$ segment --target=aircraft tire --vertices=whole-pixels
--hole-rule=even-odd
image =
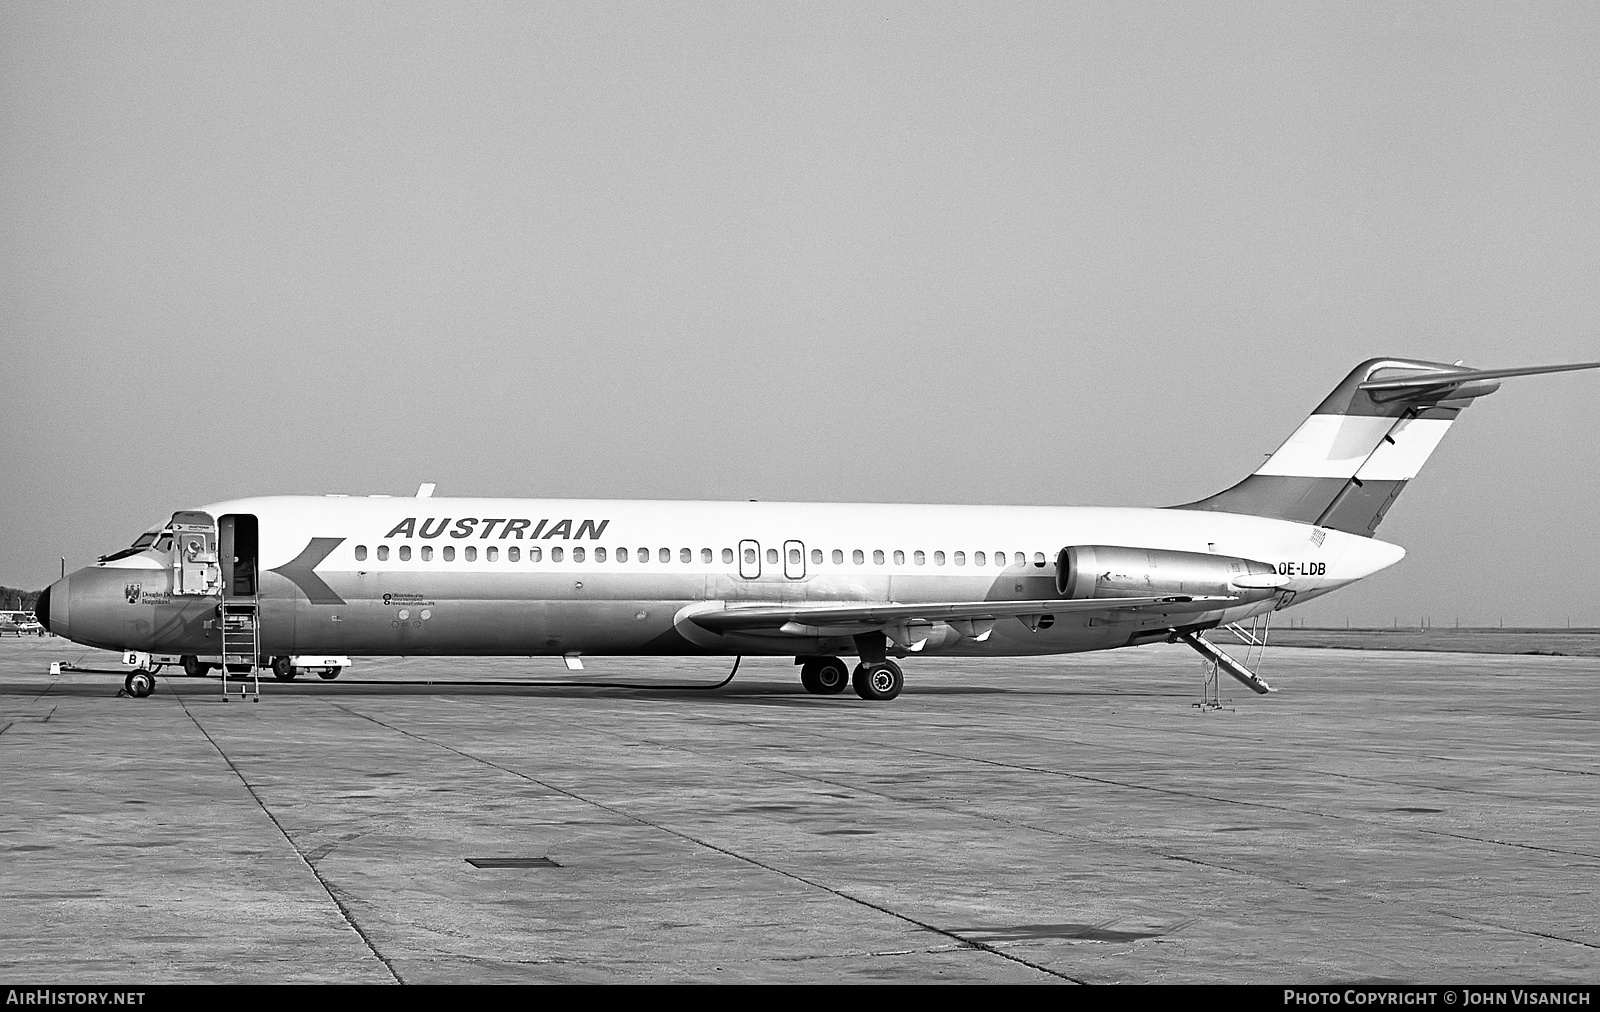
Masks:
[[[850,670],[844,661],[836,657],[827,657],[815,662],[815,678],[818,687],[813,690],[822,694],[836,694],[842,692],[851,681]]]
[[[342,667],[332,667],[319,672],[319,677],[325,680],[332,680],[337,678],[342,671]]]
[[[820,694],[824,691],[818,678],[818,668],[821,664],[816,658],[803,663],[800,674],[801,683],[807,692],[813,694]]]
[[[125,689],[127,694],[135,698],[147,698],[153,690],[156,679],[150,672],[140,669],[129,673],[125,680]]]
[[[212,668],[212,665],[200,662],[195,655],[184,655],[181,659],[181,665],[184,675],[188,677],[205,677]]]
[[[290,663],[290,659],[286,656],[275,657],[271,665],[274,677],[281,681],[293,681],[300,671]]]
[[[857,695],[865,700],[884,701],[895,699],[903,689],[903,674],[899,666],[892,661],[885,660],[882,664],[869,667],[866,663],[856,666],[852,679],[852,685]]]

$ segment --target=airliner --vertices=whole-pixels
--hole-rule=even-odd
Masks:
[[[353,655],[559,656],[573,670],[589,655],[792,655],[806,691],[827,696],[851,687],[863,700],[893,700],[905,684],[900,660],[928,655],[999,657],[1065,654],[1165,641],[1185,643],[1256,692],[1272,691],[1259,675],[1207,637],[1355,583],[1400,561],[1405,550],[1374,537],[1381,520],[1463,409],[1507,378],[1600,367],[1600,362],[1502,369],[1376,357],[1354,368],[1253,475],[1207,499],[1160,508],[517,499],[436,497],[426,484],[413,496],[273,496],[232,500],[180,510],[123,549],[54,583],[39,597],[35,615],[52,632],[88,646],[124,651],[127,695],[146,698],[156,686],[154,657],[178,657],[188,675],[206,674],[210,657],[228,671],[267,670],[284,681],[310,670],[334,678]]]

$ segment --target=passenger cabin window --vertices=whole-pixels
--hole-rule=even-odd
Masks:
[[[420,556],[421,560],[426,562],[433,561],[434,551],[432,546],[422,546],[420,550]]]
[[[601,546],[594,549],[595,562],[603,562],[607,561],[607,550]]]
[[[639,548],[636,553],[639,562],[646,563],[650,561],[650,550],[646,548]]]
[[[540,562],[542,558],[542,549],[539,547],[530,547],[528,551],[528,558],[530,562],[535,563]]]
[[[926,560],[925,552],[921,550],[916,550],[913,554],[913,558],[915,565],[921,566],[925,564]]]
[[[986,554],[982,551],[975,551],[973,557],[974,566],[986,566]]]
[[[873,550],[873,560],[875,565],[883,565],[885,561],[885,553],[881,550]]]
[[[857,565],[864,564],[865,558],[863,550],[857,549],[852,551],[852,562]]]
[[[584,547],[575,547],[572,551],[572,560],[576,563],[580,563],[584,562],[586,556]]]
[[[455,561],[456,557],[456,548],[453,546],[445,546],[442,551],[444,561],[449,562]]]
[[[507,548],[507,557],[509,562],[519,562],[521,553],[520,548],[514,546]]]
[[[744,564],[754,566],[757,562],[757,551],[753,548],[744,548],[743,555]]]
[[[956,566],[964,566],[966,561],[965,554],[963,551],[958,551],[953,554],[953,561]]]
[[[938,566],[943,566],[945,563],[945,553],[942,551],[934,551],[934,564]]]
[[[901,550],[896,550],[893,554],[893,560],[895,565],[904,565],[905,561],[905,553]]]
[[[820,565],[823,561],[823,552],[819,549],[812,549],[810,553],[810,557],[812,565]]]
[[[680,549],[679,556],[681,563],[690,563],[693,559],[693,554],[692,549],[686,547]]]
[[[553,546],[550,555],[552,562],[558,563],[563,561],[564,551],[562,547],[558,546]]]
[[[477,550],[475,546],[466,546],[463,551],[465,561],[470,562],[476,561],[477,557]]]
[[[358,561],[365,561],[368,555],[368,551],[366,545],[358,545],[355,549],[355,559]]]
[[[402,545],[399,549],[399,559],[402,561],[410,561],[412,555],[412,551],[410,545]]]
[[[1035,566],[1040,567],[1045,566],[1046,562],[1044,554],[1041,552],[1035,553],[1033,561]]]
[[[669,563],[671,560],[671,553],[669,548],[660,548],[658,554],[658,558],[661,563]]]
[[[788,564],[792,566],[798,566],[801,562],[801,558],[802,554],[800,549],[796,548],[792,548],[787,551],[788,560]]]
[[[701,562],[708,565],[714,561],[714,553],[712,549],[708,548],[703,548],[701,551]]]
[[[735,560],[735,554],[733,549],[724,547],[721,551],[721,560],[723,564],[733,564]]]
[[[485,554],[486,561],[493,562],[498,561],[498,548],[495,546],[486,547]]]
[[[389,547],[385,545],[380,545],[377,550],[377,557],[379,561],[387,561],[389,556]]]
[[[842,565],[844,561],[843,551],[839,549],[833,549],[831,555],[833,564],[838,565]]]
[[[629,561],[629,551],[626,547],[616,549],[616,561],[620,563],[625,563]]]

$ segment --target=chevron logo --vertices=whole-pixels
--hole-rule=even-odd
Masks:
[[[346,603],[313,571],[345,538],[312,538],[304,550],[292,561],[269,571],[283,576],[295,584],[306,596],[311,604],[329,604],[336,605]]]

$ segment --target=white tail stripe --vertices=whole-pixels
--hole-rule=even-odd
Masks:
[[[1395,442],[1382,441],[1367,461],[1355,475],[1363,481],[1403,480],[1407,481],[1415,477],[1439,443],[1451,424],[1450,419],[1412,419],[1401,422],[1389,435]]]
[[[1309,417],[1256,473],[1262,475],[1345,479],[1355,476],[1380,480],[1401,476],[1412,478],[1450,426],[1449,419],[1414,419],[1398,424],[1395,418],[1368,416],[1315,414]],[[1394,429],[1395,444],[1384,442]],[[1368,475],[1369,457],[1376,470]]]

